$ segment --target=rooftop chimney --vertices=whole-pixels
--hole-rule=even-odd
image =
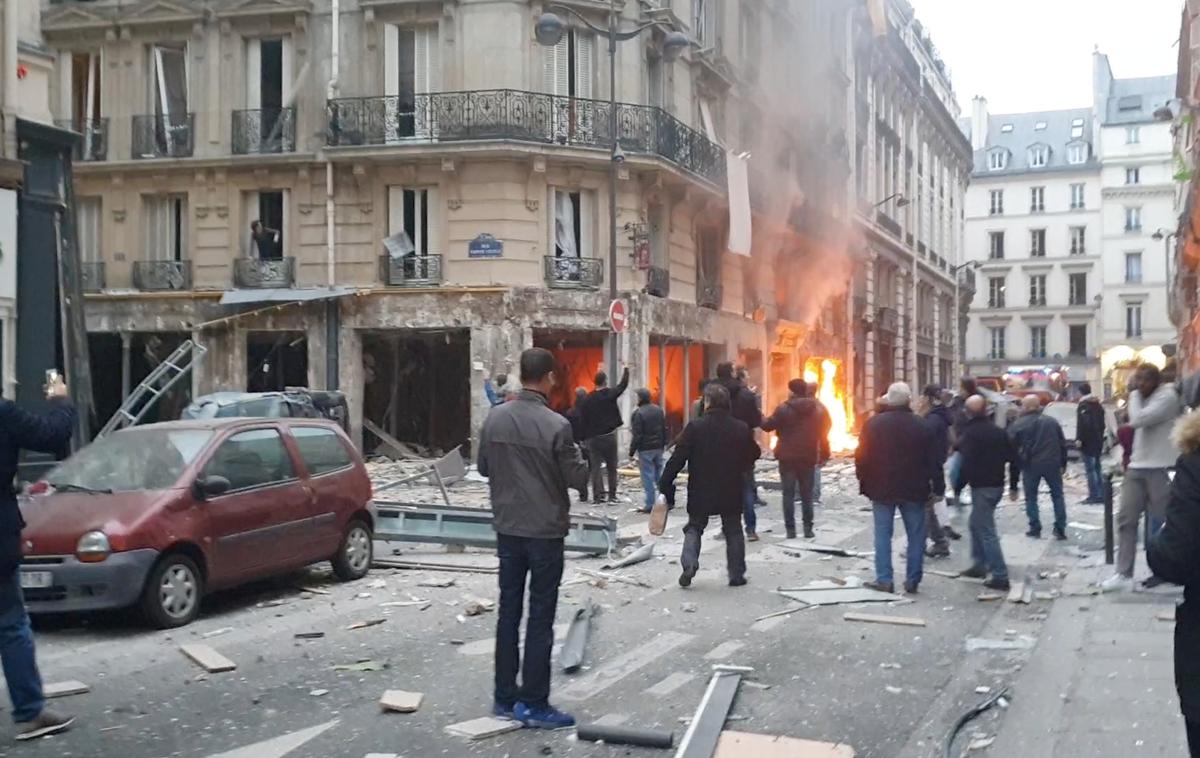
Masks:
[[[982,96],[975,96],[972,101],[971,134],[972,149],[977,151],[986,148],[988,139],[988,121],[989,117],[986,98]]]

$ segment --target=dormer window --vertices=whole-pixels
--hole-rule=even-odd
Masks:
[[[1001,127],[1001,133],[1011,133],[1014,129],[1014,125],[1011,123],[1004,123]]]
[[[1089,146],[1084,142],[1070,144],[1068,147],[1067,159],[1069,164],[1083,164],[1088,158]]]
[[[1071,139],[1078,139],[1082,138],[1084,130],[1084,118],[1074,118],[1071,122]]]
[[[1034,127],[1034,131],[1044,131],[1047,127],[1047,121],[1036,121]]]
[[[1007,168],[1009,154],[1007,150],[1001,149],[994,149],[988,153],[988,170],[992,171],[1003,170]]]
[[[1048,164],[1050,152],[1049,147],[1045,145],[1036,145],[1029,148],[1028,157],[1030,168],[1039,168],[1044,167]]]

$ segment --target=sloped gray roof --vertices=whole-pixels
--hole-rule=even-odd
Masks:
[[[1165,105],[1170,107],[1175,99],[1176,81],[1175,75],[1121,79],[1114,79],[1107,102],[1107,113],[1103,114],[1103,125],[1116,125],[1155,122],[1154,111]]]
[[[1029,172],[1077,171],[1099,166],[1092,150],[1092,111],[1088,108],[1071,109],[1011,114],[990,115],[988,121],[988,142],[985,148],[974,152],[974,173],[979,175],[1000,176]],[[1040,143],[1050,147],[1049,159],[1045,167],[1034,168],[1029,165],[1029,148]],[[1068,145],[1075,142],[1083,142],[1089,145],[1088,159],[1082,164],[1068,164]],[[1010,152],[1007,169],[993,171],[988,170],[988,154],[997,148]],[[1082,136],[1072,138],[1072,121],[1082,119]],[[1044,129],[1035,128],[1041,123],[1046,124]],[[1005,125],[1011,125],[1011,131],[1005,131]],[[969,132],[969,118],[965,128]]]

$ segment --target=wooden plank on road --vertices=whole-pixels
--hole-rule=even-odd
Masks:
[[[236,664],[207,645],[199,644],[185,644],[180,646],[180,651],[186,656],[210,673],[217,673],[231,671],[236,669]]]

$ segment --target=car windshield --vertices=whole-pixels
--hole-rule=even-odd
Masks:
[[[185,469],[200,453],[212,436],[212,431],[197,429],[175,429],[135,428],[117,432],[86,446],[51,472],[45,480],[58,490],[106,492],[167,489],[176,485]]]

